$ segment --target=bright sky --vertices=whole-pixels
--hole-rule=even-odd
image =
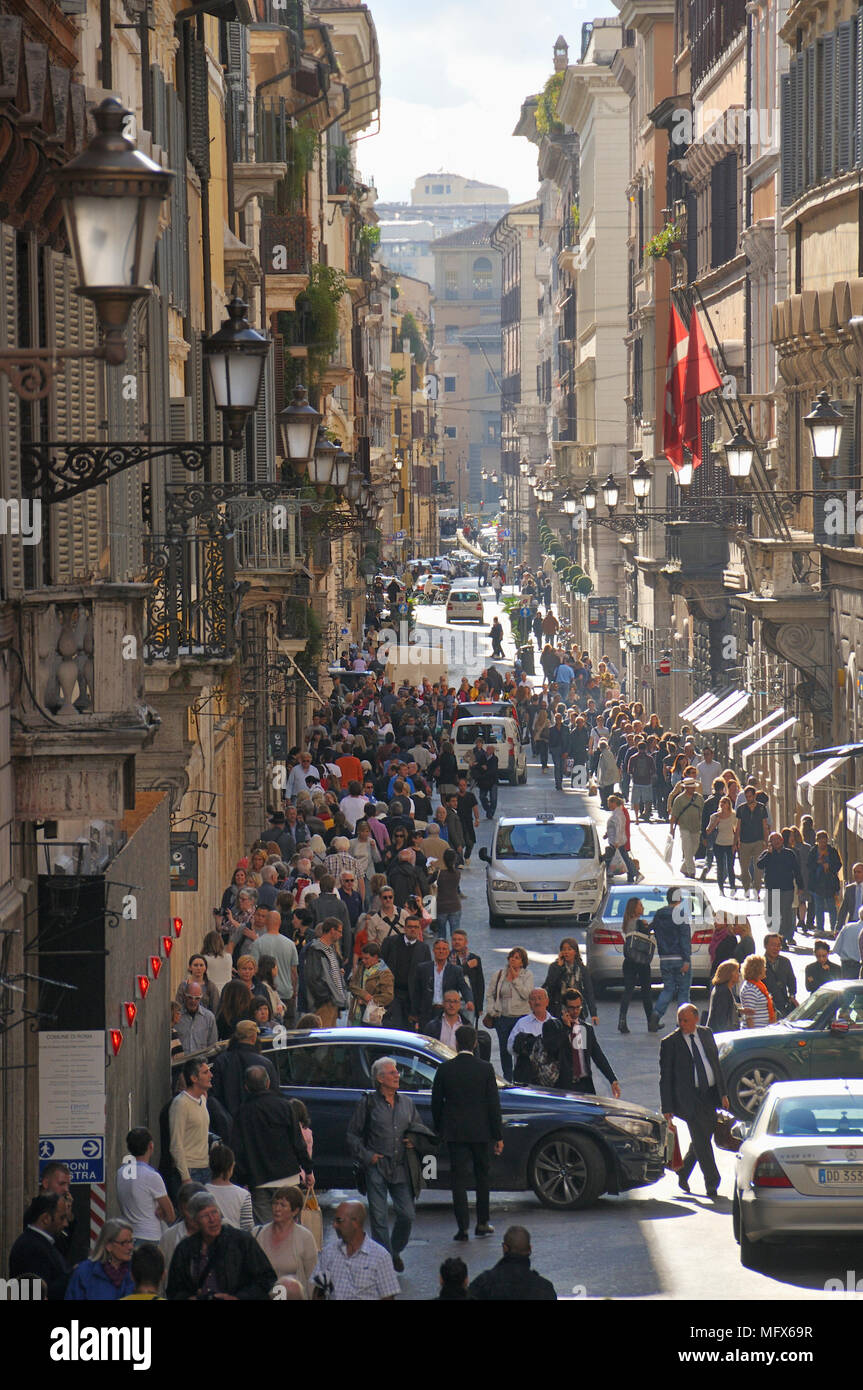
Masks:
[[[523,0],[450,0],[422,4],[417,0],[367,0],[376,25],[381,52],[382,101],[380,134],[361,141],[356,152],[363,177],[374,179],[381,201],[407,201],[415,178],[440,168],[507,188],[513,203],[534,197],[537,183],[535,146],[511,135],[525,97],[540,90],[553,69],[553,44],[560,32],[569,41],[570,61],[577,61],[581,50],[581,27],[584,22],[618,13],[612,0],[535,0],[527,7]]]

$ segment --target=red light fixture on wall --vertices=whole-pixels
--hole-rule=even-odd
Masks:
[[[183,919],[179,917],[175,917],[173,920],[173,928],[175,937],[180,938],[183,927]]]
[[[110,1032],[110,1036],[113,1054],[115,1058],[118,1054],[123,1042],[123,1034],[121,1030],[113,1028]]]
[[[162,961],[160,957],[154,955],[150,957],[150,966],[154,980],[157,979],[162,965]]]
[[[140,973],[137,977],[137,983],[141,999],[143,1000],[146,996],[150,986],[150,981],[148,976]]]
[[[162,944],[165,956],[169,957],[173,948],[173,939],[169,936],[163,936],[162,940]]]
[[[132,1001],[124,1001],[123,1008],[125,1018],[127,1026],[131,1027],[134,1023],[137,1015],[137,1004]]]

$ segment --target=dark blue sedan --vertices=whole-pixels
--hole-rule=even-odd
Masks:
[[[609,1098],[510,1085],[499,1081],[504,1133],[504,1152],[491,1160],[491,1187],[499,1192],[533,1190],[545,1207],[573,1211],[593,1204],[602,1193],[618,1193],[655,1182],[664,1174],[664,1122],[661,1115],[638,1105]],[[314,1161],[317,1185],[322,1188],[352,1188],[353,1164],[346,1145],[346,1130],[359,1097],[373,1088],[369,1069],[378,1057],[392,1056],[400,1073],[402,1093],[412,1097],[424,1122],[431,1128],[431,1090],[437,1067],[456,1054],[432,1038],[388,1029],[337,1028],[284,1034],[282,1048],[260,1040],[279,1070],[283,1092],[306,1103],[314,1132]],[[443,1145],[438,1160],[438,1176],[429,1187],[450,1187],[448,1155]]]

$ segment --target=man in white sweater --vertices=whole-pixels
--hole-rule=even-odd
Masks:
[[[171,1104],[169,1112],[170,1147],[172,1156],[183,1182],[192,1180],[204,1183],[210,1181],[209,1156],[209,1119],[207,1107],[207,1095],[212,1083],[212,1072],[208,1063],[200,1058],[188,1061],[183,1068],[183,1078],[187,1088],[177,1094]]]

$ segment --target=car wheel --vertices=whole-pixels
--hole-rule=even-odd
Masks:
[[[739,1200],[736,1188],[735,1189],[732,1207],[732,1228],[735,1241],[739,1246],[740,1243],[740,1211]]]
[[[491,930],[502,929],[505,927],[505,918],[500,915],[489,911],[489,927]]]
[[[762,1269],[766,1261],[766,1249],[763,1243],[753,1242],[746,1233],[745,1224],[741,1213],[739,1217],[739,1237],[741,1266],[756,1271]]]
[[[729,1086],[729,1096],[732,1108],[737,1116],[742,1119],[753,1119],[768,1089],[773,1082],[786,1080],[787,1076],[784,1070],[772,1063],[764,1060],[754,1060],[740,1068],[732,1075]]]
[[[543,1206],[560,1211],[582,1209],[593,1204],[606,1188],[606,1168],[601,1154],[594,1142],[578,1133],[562,1131],[543,1137],[530,1160],[529,1177],[532,1188]]]

